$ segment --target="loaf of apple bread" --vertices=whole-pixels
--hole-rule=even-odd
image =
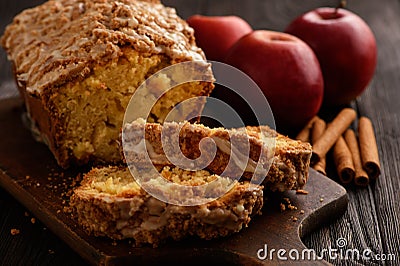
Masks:
[[[148,244],[157,246],[169,239],[178,240],[190,236],[194,236],[203,239],[210,239],[226,236],[239,231],[248,225],[253,215],[260,214],[263,203],[263,194],[262,187],[245,182],[234,182],[228,192],[220,197],[204,204],[188,206],[176,205],[164,202],[152,196],[142,189],[134,179],[127,167],[114,167],[95,168],[85,175],[80,186],[74,190],[70,203],[79,222],[90,234],[97,236],[106,236],[116,240],[125,239],[133,239],[137,246]],[[198,186],[218,180],[212,189],[217,191],[232,180],[214,175],[205,170],[193,171],[184,170],[174,167],[165,166],[160,169],[160,174],[167,180],[180,184],[190,186]],[[176,193],[172,190],[165,193]]]
[[[24,11],[16,16],[13,21],[6,29],[1,39],[1,43],[14,67],[15,78],[35,132],[39,132],[41,140],[47,144],[60,165],[65,168],[72,164],[101,163],[121,163],[119,135],[125,110],[131,97],[140,84],[150,76],[163,68],[182,62],[205,60],[204,52],[196,46],[193,31],[176,13],[175,9],[166,7],[158,1],[142,0],[49,0],[41,5]],[[214,85],[209,82],[197,81],[178,85],[162,96],[153,107],[148,118],[149,121],[162,122],[167,113],[177,104],[190,97],[210,95]],[[194,114],[200,114],[205,101],[198,101],[188,108]],[[157,92],[149,91],[144,97],[155,101],[158,97]],[[203,63],[203,71],[212,76],[212,72],[209,64]],[[162,83],[169,82],[167,77]]]
[[[300,189],[304,186],[307,180],[312,150],[310,144],[291,139],[278,133],[267,126],[238,128],[234,129],[216,128],[210,128],[198,123],[179,122],[149,123],[140,118],[125,125],[122,131],[122,138],[125,158],[128,165],[139,168],[148,166],[149,162],[155,165],[179,165],[180,167],[208,169],[212,173],[237,179],[244,178],[258,184],[262,183],[265,188],[274,191],[282,191]],[[189,164],[181,165],[186,159],[190,159]],[[216,147],[215,152],[212,151],[214,143]],[[206,143],[206,139],[212,140]]]

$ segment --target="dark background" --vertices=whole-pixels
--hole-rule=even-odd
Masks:
[[[400,44],[400,0],[385,0],[379,1],[369,0],[367,1],[348,1],[348,8],[361,16],[371,27],[376,37],[378,45],[378,64],[374,78],[365,93],[351,105],[361,114],[370,117],[375,127],[382,168],[382,174],[376,183],[364,188],[347,187],[350,203],[347,212],[339,219],[330,223],[303,239],[306,245],[319,251],[324,248],[334,247],[338,238],[342,237],[348,240],[347,248],[356,248],[361,251],[368,248],[375,254],[385,254],[392,253],[396,255],[396,261],[367,261],[335,260],[330,262],[337,265],[400,265],[400,191]],[[30,214],[18,203],[6,192],[0,188],[0,264],[5,265],[25,264],[44,265],[82,265],[86,263],[42,224],[37,220],[32,224]],[[179,15],[184,18],[196,13],[207,15],[225,15],[234,14],[242,17],[250,23],[254,29],[266,29],[283,31],[290,21],[302,13],[320,6],[336,6],[338,1],[285,0],[251,1],[216,0],[164,0],[163,4],[176,7]],[[32,0],[19,0],[15,1],[2,0],[0,4],[0,34],[2,34],[5,26],[12,21],[12,17],[25,8],[34,6],[44,1]],[[17,94],[11,73],[11,67],[7,61],[4,51],[0,49],[0,100]],[[338,178],[334,170],[328,168],[328,175],[334,179]],[[9,233],[12,228],[20,229],[20,234],[13,236]]]

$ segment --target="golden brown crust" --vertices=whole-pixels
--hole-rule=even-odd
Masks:
[[[267,189],[281,191],[301,189],[305,184],[307,180],[311,154],[311,144],[294,140],[277,133],[266,126],[258,127],[245,127],[246,130],[217,128],[212,129],[200,124],[164,122],[163,126],[159,124],[134,121],[126,126],[123,130],[124,142],[134,146],[124,146],[126,161],[138,165],[145,162],[147,152],[153,163],[159,165],[174,165],[165,156],[166,151],[177,152],[168,146],[172,141],[161,142],[161,132],[166,127],[168,133],[181,127],[179,135],[180,147],[183,154],[192,161],[200,156],[199,147],[200,140],[207,137],[213,139],[217,145],[217,152],[214,158],[206,168],[216,174],[234,178],[242,176],[246,179],[252,179],[254,172],[254,165],[259,162],[269,172],[265,172],[263,183]],[[250,158],[245,169],[239,167],[231,157],[231,143],[235,143],[236,155],[249,148],[248,158]],[[142,141],[140,133],[145,129],[146,146],[134,145]],[[210,158],[204,156],[205,160]],[[249,146],[245,146],[248,141]],[[275,153],[272,155],[273,148]]]
[[[29,93],[40,93],[46,88],[58,86],[70,81],[87,77],[94,65],[105,64],[110,61],[115,61],[123,54],[121,48],[128,46],[142,53],[155,54],[165,54],[173,59],[172,63],[193,60],[204,60],[204,54],[195,44],[192,30],[185,21],[179,18],[174,9],[165,7],[157,1],[146,1],[124,0],[119,1],[97,0],[67,0],[55,1],[51,0],[39,6],[24,11],[15,17],[13,23],[7,27],[1,41],[10,58],[14,63],[18,82],[24,84]]]
[[[80,224],[91,234],[98,236],[107,236],[114,239],[134,238],[136,245],[151,244],[155,247],[169,239],[178,240],[190,236],[197,236],[204,239],[209,239],[225,236],[239,231],[248,225],[252,216],[260,213],[263,203],[262,187],[253,185],[246,182],[237,183],[231,190],[220,198],[205,204],[194,206],[181,206],[173,205],[157,200],[139,188],[130,189],[121,194],[112,194],[95,190],[91,184],[97,180],[104,179],[104,173],[125,177],[128,170],[124,168],[110,167],[112,168],[95,168],[85,175],[84,180],[79,188],[75,189],[74,193],[71,199],[71,204]]]

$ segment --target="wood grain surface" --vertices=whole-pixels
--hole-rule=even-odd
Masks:
[[[364,1],[347,1],[349,9],[359,14],[371,27],[376,37],[378,46],[378,64],[374,78],[364,94],[351,105],[360,113],[372,119],[375,129],[382,169],[382,173],[376,183],[365,188],[347,187],[349,206],[344,216],[326,225],[303,238],[305,245],[318,251],[330,247],[334,247],[339,238],[347,239],[347,247],[360,250],[371,249],[374,254],[395,254],[395,260],[356,260],[349,258],[328,260],[335,265],[400,265],[400,162],[400,48],[400,0],[383,0],[379,1],[367,0]],[[81,265],[86,264],[79,256],[48,230],[43,230],[43,225],[37,219],[34,225],[30,220],[32,216],[24,216],[25,209],[4,191],[0,189],[0,261],[5,265],[25,264],[46,265]],[[164,0],[164,4],[176,7],[180,15],[185,18],[196,13],[208,15],[220,15],[235,14],[243,17],[256,29],[269,29],[282,31],[291,20],[301,13],[319,6],[335,6],[338,1],[316,0],[295,1],[291,0],[252,0],[248,1],[226,0]],[[32,0],[7,1],[0,1],[0,34],[16,13],[27,7],[33,6],[44,1]],[[17,93],[11,75],[10,66],[6,59],[4,51],[0,51],[0,97],[7,98]],[[332,117],[336,110],[323,110],[321,115],[327,118]],[[337,181],[336,172],[328,165],[328,175]],[[20,235],[11,236],[10,228],[17,228],[21,230]],[[7,153],[1,149],[1,153]]]

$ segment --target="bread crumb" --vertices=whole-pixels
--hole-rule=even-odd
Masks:
[[[309,192],[305,190],[301,189],[297,189],[299,190],[296,190],[296,194],[298,194],[307,195]]]
[[[31,218],[31,220],[30,220],[32,224],[35,224],[36,220],[35,218]]]
[[[324,201],[324,198],[321,197],[319,201],[322,202]]]
[[[67,206],[64,206],[63,208],[63,212],[66,213],[72,213],[72,208]]]
[[[304,214],[306,212],[304,210],[300,210],[300,214]]]
[[[295,222],[299,219],[296,217],[292,217],[292,221]]]
[[[11,234],[12,235],[18,235],[20,232],[20,230],[13,228],[13,230],[12,228],[10,232]]]
[[[26,180],[30,179],[30,176],[28,175],[26,175],[25,179],[26,177]]]
[[[282,212],[288,209],[289,210],[297,210],[297,207],[291,204],[290,199],[286,197],[284,198],[283,199],[284,203],[280,203],[280,207],[281,211]]]
[[[290,204],[290,199],[286,197],[282,199],[287,203]]]

